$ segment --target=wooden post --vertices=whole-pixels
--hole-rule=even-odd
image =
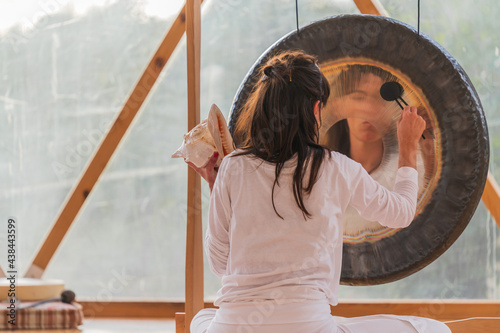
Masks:
[[[143,103],[185,31],[185,8],[183,8],[172,25],[155,54],[150,61],[141,77],[132,91],[109,131],[103,139],[77,183],[70,193],[49,233],[37,253],[25,276],[32,278],[40,278],[52,257],[94,186]]]
[[[181,313],[177,312],[176,314],[175,312],[175,321],[176,333],[184,333],[186,332],[185,321],[185,313]]]
[[[203,271],[203,248],[202,225],[201,188],[201,178],[192,168],[188,168],[187,226],[186,251],[185,284],[185,331],[189,333],[191,320],[196,313],[204,307],[204,296],[203,287],[204,282]],[[186,33],[188,100],[188,131],[200,123],[200,58],[201,36],[201,0],[186,0]]]

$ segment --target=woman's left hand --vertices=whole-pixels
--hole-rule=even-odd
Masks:
[[[186,162],[189,166],[193,168],[202,178],[206,180],[209,186],[211,192],[217,176],[218,168],[215,168],[215,165],[218,159],[219,154],[220,153],[216,152],[214,154],[208,162],[204,167],[199,168],[196,166],[191,162]]]

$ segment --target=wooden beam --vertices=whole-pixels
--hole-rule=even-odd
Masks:
[[[445,323],[450,329],[454,333],[468,333],[475,332],[488,333],[499,332],[500,326],[500,318],[488,318],[481,317],[477,318],[469,318]]]
[[[414,315],[436,319],[442,321],[450,321],[473,317],[489,317],[500,318],[500,300],[477,300],[427,299],[403,300],[399,299],[383,300],[341,300],[337,306],[331,307],[332,314],[337,316],[354,317],[378,314]],[[185,303],[181,301],[149,301],[145,300],[101,302],[77,299],[78,303],[82,305],[85,318],[102,318],[106,317],[123,318],[174,318],[176,313],[184,311]],[[216,308],[211,301],[204,302],[204,308]]]
[[[383,6],[382,6],[378,0],[353,0],[356,5],[361,13],[363,14],[367,14],[383,16],[389,16],[387,12]]]
[[[489,211],[492,216],[495,220],[500,229],[500,188],[493,176],[489,171],[488,173],[487,180],[482,196],[482,200],[486,207]]]
[[[109,131],[103,139],[75,186],[70,193],[57,217],[55,222],[36,255],[25,276],[32,278],[40,278],[65,235],[110,159],[153,86],[162,70],[179,42],[185,30],[185,7],[180,12],[132,91]]]
[[[191,321],[195,314],[204,307],[203,301],[204,297],[203,252],[202,219],[201,192],[201,178],[192,168],[188,168],[187,226],[185,277],[185,331],[189,333],[189,329]],[[188,100],[188,131],[200,123],[200,59],[201,37],[201,0],[186,0],[186,33]]]
[[[445,299],[423,300],[406,300],[396,299],[394,300],[356,300],[342,301],[336,306],[332,308],[332,314],[337,316],[348,317],[355,317],[378,314],[409,315],[431,318],[442,321],[460,319],[472,317],[500,317],[500,301],[478,300],[461,300]]]
[[[152,318],[156,319],[167,318],[174,318],[176,313],[184,312],[185,306],[185,302],[180,300],[176,301],[155,301],[144,299],[136,300],[129,300],[125,299],[117,301],[99,302],[89,299],[84,298],[82,299],[77,298],[77,302],[82,305],[85,318]],[[207,302],[203,304],[203,308],[207,308],[214,307],[213,303]]]

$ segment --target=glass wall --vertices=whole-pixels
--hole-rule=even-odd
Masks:
[[[126,0],[106,1],[49,0],[36,2],[23,0],[0,7],[0,90],[0,211],[5,222],[9,216],[15,217],[19,225],[19,263],[25,271],[72,187],[173,21],[183,1]],[[61,279],[80,296],[102,301],[130,298],[182,299],[184,295],[184,270],[187,168],[182,160],[169,158],[180,144],[187,129],[186,56],[185,44],[181,41],[147,100],[49,265],[43,277]],[[204,0],[202,8],[201,118],[205,118],[212,103],[216,103],[227,117],[235,94],[246,73],[260,55],[277,40],[295,28],[295,1]],[[342,286],[340,298],[500,298],[497,255],[500,248],[498,228],[481,203],[469,226],[450,249],[429,266],[405,279],[380,286],[362,287]],[[499,23],[496,19],[499,7],[494,0],[480,0],[473,3],[445,0],[438,3],[422,3],[421,30],[432,37],[453,55],[467,72],[480,96],[488,119],[491,143],[491,170],[498,179],[496,150],[500,150],[500,140],[495,138],[496,127],[500,125],[497,108],[500,98],[496,93],[500,84]],[[359,12],[352,1],[342,0],[299,1],[300,26],[329,16]],[[417,25],[417,2],[382,1],[390,16],[413,26]],[[207,300],[214,296],[221,283],[205,266],[205,292]],[[203,197],[205,217],[209,194],[204,184]],[[5,240],[4,230],[0,230],[0,242]]]

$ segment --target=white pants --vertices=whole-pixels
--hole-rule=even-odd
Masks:
[[[203,309],[193,318],[190,328],[192,333],[322,333],[366,333],[371,332],[394,333],[451,333],[450,329],[444,324],[436,320],[420,317],[411,316],[377,315],[349,318],[330,316],[330,308],[328,304],[310,304],[298,303],[279,305],[267,302],[263,302],[250,305],[225,305],[219,309]]]

